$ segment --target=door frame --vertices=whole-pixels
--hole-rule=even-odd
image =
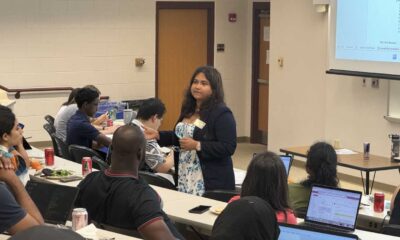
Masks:
[[[259,49],[260,42],[259,40],[260,28],[258,20],[258,14],[263,10],[270,11],[270,2],[253,2],[253,16],[252,29],[253,27],[252,36],[252,69],[251,92],[251,97],[252,95],[251,102],[251,126],[250,143],[261,143],[261,136],[258,130],[258,105],[259,107],[258,101],[259,95],[257,78],[259,71],[259,55],[260,47]]]
[[[214,31],[215,25],[214,21],[215,17],[215,6],[214,2],[186,2],[164,1],[161,2],[156,2],[156,51],[155,76],[155,96],[158,97],[158,57],[159,51],[158,53],[159,45],[158,47],[159,26],[158,21],[159,23],[159,10],[164,9],[207,9],[207,65],[214,66]]]

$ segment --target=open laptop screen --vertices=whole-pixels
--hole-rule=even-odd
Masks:
[[[280,234],[278,240],[294,240],[292,239],[301,240],[354,240],[358,239],[356,235],[340,233],[338,232],[330,232],[318,229],[313,229],[305,226],[293,225],[280,224],[279,226],[280,230]]]
[[[348,190],[344,189],[327,187],[318,185],[314,185],[311,190],[310,199],[305,220],[306,222],[310,221],[311,222],[322,223],[332,225],[346,229],[354,230],[360,203],[362,193],[357,191]]]
[[[291,166],[292,161],[292,157],[287,155],[281,155],[280,157],[285,167],[287,175],[289,175],[289,171]]]
[[[61,185],[41,182],[33,181],[27,181],[26,189],[31,198],[38,208],[44,219],[46,223],[59,224],[65,224],[69,216],[74,204],[76,198],[78,193],[78,188],[65,186]]]

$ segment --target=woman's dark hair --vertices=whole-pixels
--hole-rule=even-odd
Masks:
[[[12,112],[10,108],[0,105],[0,140],[1,140],[4,134],[10,134],[14,126],[16,118],[13,112]]]
[[[71,104],[74,104],[75,102],[75,98],[76,94],[79,90],[81,88],[74,88],[71,92],[69,96],[67,101],[62,104],[62,106],[67,106]]]
[[[288,193],[287,174],[284,165],[279,156],[272,152],[266,152],[255,155],[248,167],[246,176],[242,185],[241,197],[248,196],[257,196],[267,201],[275,211],[282,211],[286,214],[286,210],[290,208],[288,202]]]
[[[161,119],[166,111],[165,105],[164,104],[160,99],[156,98],[151,98],[144,100],[140,106],[136,117],[138,119],[145,120],[149,120],[152,116],[157,115],[157,119]]]
[[[191,95],[191,87],[195,78],[199,73],[203,73],[210,84],[212,90],[212,94],[207,100],[203,102],[200,108],[200,116],[203,110],[213,109],[212,108],[219,104],[224,103],[224,94],[222,80],[221,76],[217,69],[211,66],[203,66],[196,69],[191,78],[190,83],[185,93],[184,100],[182,104],[181,113],[181,117],[190,117],[195,113],[196,109],[196,102],[195,98]]]
[[[329,144],[325,142],[317,142],[311,146],[307,154],[306,168],[308,173],[308,178],[300,183],[304,186],[309,187],[313,184],[317,184],[335,187],[339,186],[338,185],[339,181],[337,177],[337,156],[335,151],[333,147]]]

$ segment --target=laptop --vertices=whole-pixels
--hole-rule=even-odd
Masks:
[[[58,224],[65,225],[66,222],[71,213],[76,198],[78,194],[79,189],[75,187],[71,187],[67,186],[49,183],[34,181],[28,181],[26,185],[26,189],[31,198],[38,208],[44,219],[46,223],[53,224]]]
[[[317,185],[313,185],[309,199],[309,203],[304,221],[304,225],[309,225],[313,227],[333,230],[337,231],[352,232],[355,230],[356,224],[362,193],[358,191]]]
[[[357,235],[345,233],[324,230],[302,225],[292,225],[281,223],[279,223],[280,233],[278,240],[294,240],[292,239],[301,240],[356,240],[358,239]]]
[[[292,162],[293,159],[292,156],[286,155],[280,155],[280,159],[281,159],[284,165],[286,170],[287,176],[289,175],[289,172]]]
[[[292,156],[288,155],[280,155],[280,159],[281,159],[285,167],[285,169],[288,176],[289,174],[289,172],[292,162],[293,159]],[[258,153],[253,153],[253,159],[257,154]]]

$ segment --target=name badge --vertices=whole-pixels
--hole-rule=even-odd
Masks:
[[[206,123],[200,120],[201,119],[196,119],[194,123],[195,126],[201,129],[203,129],[206,124]]]

